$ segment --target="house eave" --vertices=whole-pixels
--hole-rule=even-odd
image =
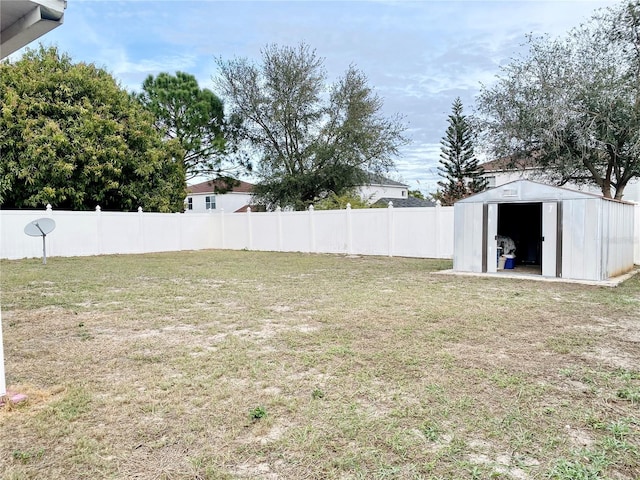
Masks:
[[[67,4],[66,0],[24,0],[20,1],[10,0],[0,2],[1,18],[0,41],[0,58],[6,57],[62,24],[64,20],[64,14]]]

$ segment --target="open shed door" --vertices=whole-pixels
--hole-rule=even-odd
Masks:
[[[485,253],[483,265],[483,272],[493,273],[497,273],[497,240],[498,218],[498,204],[494,203],[489,203],[484,205],[483,215],[484,219],[483,226],[485,231],[484,240],[484,251]]]
[[[561,205],[557,202],[544,202],[542,210],[542,261],[541,270],[542,276],[551,277],[561,277],[561,272],[561,236],[562,231],[561,224]]]

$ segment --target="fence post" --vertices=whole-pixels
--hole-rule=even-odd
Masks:
[[[352,223],[351,208],[351,204],[347,202],[345,215],[347,226],[347,254],[353,254],[353,240]]]
[[[221,245],[221,249],[225,249],[225,215],[224,210],[222,207],[220,210],[220,225]]]
[[[633,233],[634,241],[634,264],[640,264],[640,203],[636,203],[634,207],[634,213],[635,217],[634,224],[634,235]]]
[[[139,230],[138,241],[138,253],[145,253],[144,230],[144,220],[143,211],[142,207],[138,207],[138,219],[139,227],[138,225]]]
[[[395,224],[394,226],[393,206],[393,202],[389,200],[387,212],[388,212],[387,218],[388,234],[388,256],[391,257],[393,256],[394,246],[394,232]]]
[[[97,216],[96,221],[96,226],[97,246],[97,250],[96,254],[101,256],[102,252],[102,223],[101,208],[98,204],[95,208],[95,212]]]
[[[55,236],[48,238],[48,248],[49,256],[55,256],[57,251],[55,239]],[[47,204],[45,209],[45,213],[48,218],[53,218],[53,212],[51,204]],[[52,240],[53,237],[53,242]]]
[[[441,233],[442,229],[441,224],[441,215],[442,209],[441,201],[437,199],[436,203],[434,224],[435,228],[435,258],[440,258],[440,254],[441,250],[440,246],[441,238]]]
[[[309,217],[309,231],[308,235],[309,241],[309,253],[315,253],[316,248],[315,241],[315,228],[314,209],[314,205],[309,205],[308,209]]]
[[[252,230],[251,213],[251,209],[249,206],[247,209],[247,240],[248,244],[247,245],[247,249],[250,250],[252,249]]]
[[[278,251],[281,252],[283,251],[283,241],[282,228],[281,207],[279,206],[276,207],[277,227],[277,239]]]

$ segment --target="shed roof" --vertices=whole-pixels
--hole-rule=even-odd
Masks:
[[[455,203],[474,203],[497,202],[501,203],[514,202],[537,201],[552,201],[597,198],[604,199],[601,196],[585,192],[577,191],[565,188],[547,185],[541,183],[528,180],[516,180],[471,196],[470,196]]]

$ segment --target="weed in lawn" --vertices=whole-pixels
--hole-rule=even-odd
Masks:
[[[573,333],[568,333],[564,334],[560,334],[556,336],[545,339],[545,345],[554,352],[565,355],[570,353],[577,354],[582,352],[594,343],[593,339],[589,336]]]
[[[606,430],[612,434],[614,438],[619,440],[627,436],[631,433],[631,430],[628,419],[622,419],[610,423],[606,426]]]
[[[595,430],[604,430],[606,427],[606,423],[604,419],[598,414],[590,411],[585,421],[587,425]]]
[[[378,468],[374,474],[374,478],[378,480],[392,479],[396,479],[401,478],[400,476],[403,472],[402,468],[398,466],[385,465]]]
[[[466,469],[468,474],[467,478],[474,480],[478,480],[493,479],[503,477],[500,473],[496,472],[491,468],[486,466],[476,465],[470,465],[467,463]]]
[[[628,442],[627,440],[614,437],[606,437],[602,442],[602,447],[609,455],[614,456],[629,453],[637,456],[639,451],[637,446]]]
[[[81,340],[85,341],[93,339],[93,337],[89,332],[86,327],[85,324],[81,322],[81,323],[78,324],[78,328],[77,335]]]
[[[601,479],[603,470],[609,465],[609,461],[604,453],[585,450],[575,453],[575,460],[570,460],[562,459],[558,460],[547,476],[551,479],[556,480],[596,480]]]
[[[629,382],[635,380],[640,380],[640,371],[636,371],[630,370],[623,368],[619,368],[614,370],[613,375],[625,381]]]
[[[264,406],[257,406],[249,411],[249,415],[251,420],[253,421],[257,421],[266,417],[267,416],[267,412]]]
[[[12,457],[13,459],[22,463],[27,463],[32,460],[41,458],[44,454],[44,448],[39,449],[21,450],[14,450],[12,453]]]
[[[499,370],[491,373],[490,379],[498,386],[502,388],[511,388],[518,387],[524,384],[524,380],[520,375],[509,372],[505,372],[504,370]]]
[[[78,387],[73,387],[66,391],[63,398],[50,404],[46,410],[39,415],[44,416],[50,416],[62,422],[70,422],[75,420],[90,410],[90,405],[91,399],[89,394],[84,388]]]
[[[630,401],[632,403],[640,403],[640,386],[629,386],[618,390],[617,395],[619,398]]]
[[[434,442],[438,440],[442,432],[439,426],[435,422],[431,421],[427,421],[422,424],[421,431],[427,440]]]

